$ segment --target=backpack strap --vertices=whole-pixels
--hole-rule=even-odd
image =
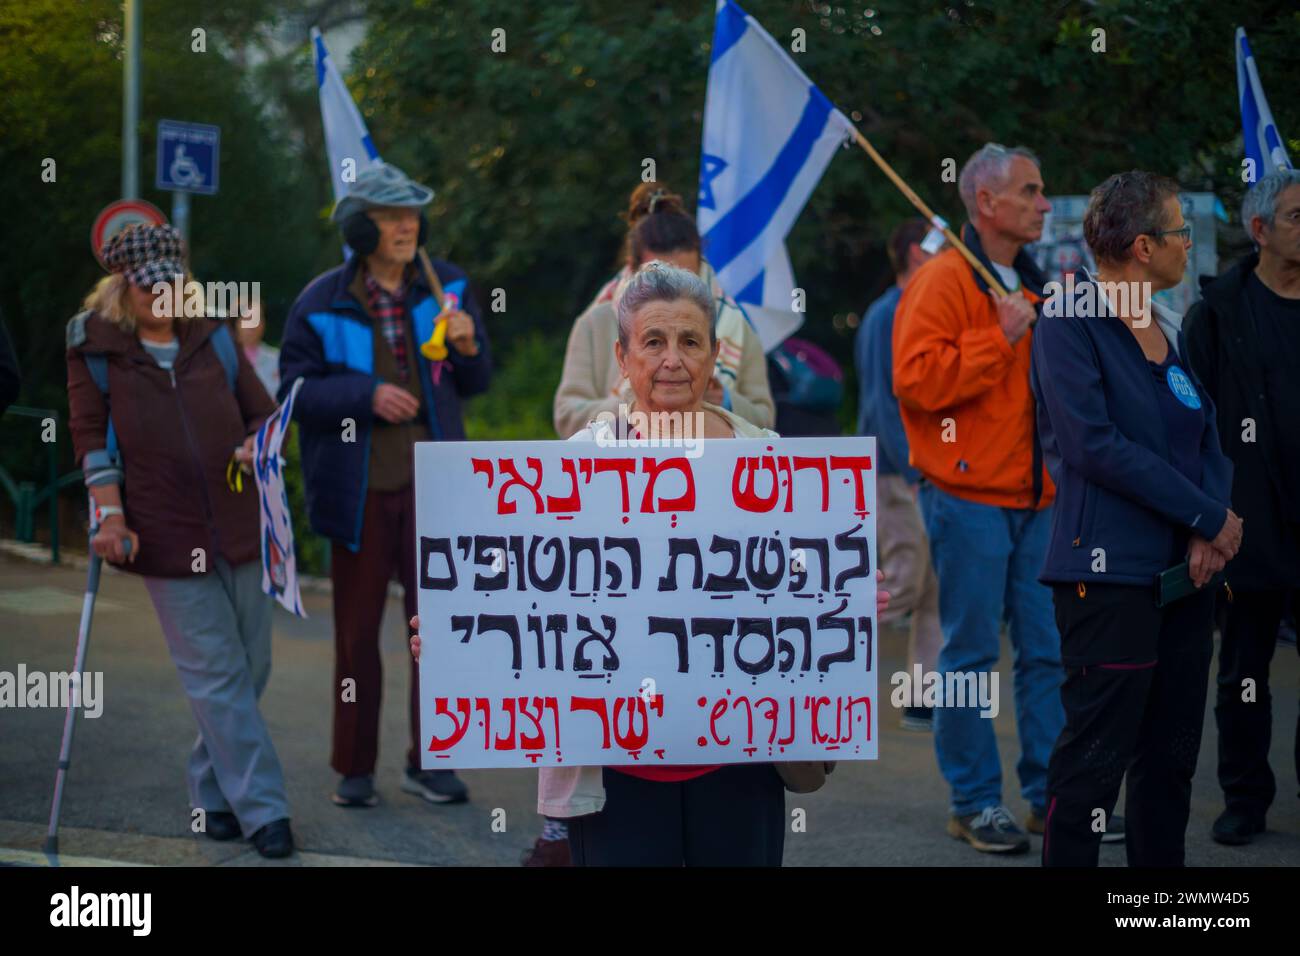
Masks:
[[[225,371],[228,385],[232,392],[234,392],[238,373],[238,357],[228,324],[222,322],[213,333],[211,337],[212,344]]]
[[[109,398],[108,369],[106,357],[99,353],[91,353],[82,355],[92,379],[102,395],[109,413],[105,449],[98,451],[93,451],[86,454],[83,459],[83,470],[109,467],[122,470],[122,462],[118,447],[117,437],[111,415],[111,404]]]
[[[68,322],[66,328],[66,345],[68,349],[77,348],[83,345],[86,339],[85,326],[88,319],[92,313],[88,310],[83,310],[72,317]]]
[[[99,353],[83,354],[88,370],[94,382],[107,401],[109,392],[107,364],[105,355]]]
[[[83,459],[83,471],[113,469],[121,473],[122,465],[115,429],[112,421],[109,397],[109,382],[107,358],[103,353],[81,353],[92,380],[101,393],[109,412],[105,448],[87,453]],[[93,313],[89,310],[83,310],[72,317],[66,327],[66,344],[69,349],[80,349],[86,342],[86,324]]]

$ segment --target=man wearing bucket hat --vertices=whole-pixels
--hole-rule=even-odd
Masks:
[[[219,841],[248,836],[263,857],[284,857],[294,849],[282,768],[257,702],[270,676],[272,598],[263,592],[257,494],[229,479],[232,468],[251,463],[253,438],[274,405],[250,364],[238,352],[228,326],[182,310],[174,296],[158,296],[156,286],[187,280],[183,240],[171,226],[134,225],[110,239],[100,256],[112,274],[101,280],[67,328],[69,428],[93,503],[91,547],[97,556],[142,576],[199,729],[187,772],[194,828]]]
[[[429,225],[421,210],[434,194],[389,164],[377,163],[363,171],[332,213],[353,253],[347,262],[315,278],[298,297],[287,320],[280,361],[282,399],[300,376],[304,381],[295,403],[310,526],[330,539],[336,657],[331,767],[343,777],[332,799],[342,807],[371,807],[379,801],[374,787],[382,679],[378,637],[390,579],[396,574],[403,586],[406,619],[416,614],[413,445],[421,441],[464,440],[460,400],[487,390],[491,369],[486,332],[464,272],[448,262],[430,261],[422,251]],[[411,663],[409,697],[410,742],[401,789],[437,804],[467,800],[466,786],[451,772],[419,769],[418,672]]]

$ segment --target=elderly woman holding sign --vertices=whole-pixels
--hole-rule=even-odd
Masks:
[[[573,860],[577,865],[737,865],[778,866],[782,861],[785,821],[783,777],[770,762],[745,764],[542,768],[539,781],[539,812],[567,821]],[[751,424],[731,412],[705,401],[718,348],[713,322],[712,294],[699,276],[656,260],[641,268],[629,282],[618,303],[618,339],[613,349],[620,369],[630,384],[634,399],[613,422],[606,417],[589,424],[570,439],[610,443],[626,437],[688,442],[701,437],[708,439],[777,437],[774,432]],[[877,611],[888,605],[888,593],[878,590]],[[420,637],[411,637],[412,653],[419,658]]]

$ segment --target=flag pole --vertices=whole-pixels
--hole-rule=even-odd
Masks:
[[[941,218],[934,214],[928,206],[895,171],[858,129],[851,122],[849,126],[858,145],[869,155],[892,182],[926,219],[935,228],[940,230],[948,241],[969,263],[994,292],[1001,296],[1007,296],[1007,292],[998,280],[947,225]]]

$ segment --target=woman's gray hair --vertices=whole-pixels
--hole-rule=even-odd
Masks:
[[[1140,235],[1149,235],[1160,245],[1165,245],[1165,238],[1157,235],[1168,223],[1164,208],[1166,200],[1179,195],[1179,184],[1169,177],[1139,170],[1133,170],[1112,175],[1091,191],[1082,224],[1085,242],[1098,263],[1120,264],[1132,258],[1131,246]]]
[[[977,194],[980,188],[1002,189],[1010,176],[1010,167],[1015,157],[1022,157],[1032,161],[1037,168],[1041,165],[1036,155],[1026,147],[1018,146],[1009,148],[997,143],[990,142],[985,144],[968,159],[958,176],[959,193],[970,219],[974,221],[978,213]]]
[[[652,260],[638,270],[623,289],[617,304],[618,340],[625,350],[629,346],[633,318],[640,309],[649,303],[657,301],[672,302],[684,299],[698,306],[708,322],[711,346],[716,340],[716,315],[712,293],[704,280],[694,273],[659,260]]]
[[[1300,185],[1300,170],[1279,169],[1265,176],[1246,193],[1242,205],[1242,224],[1249,237],[1251,230],[1251,222],[1256,217],[1261,218],[1266,226],[1273,226],[1278,200],[1282,192],[1292,186]]]

